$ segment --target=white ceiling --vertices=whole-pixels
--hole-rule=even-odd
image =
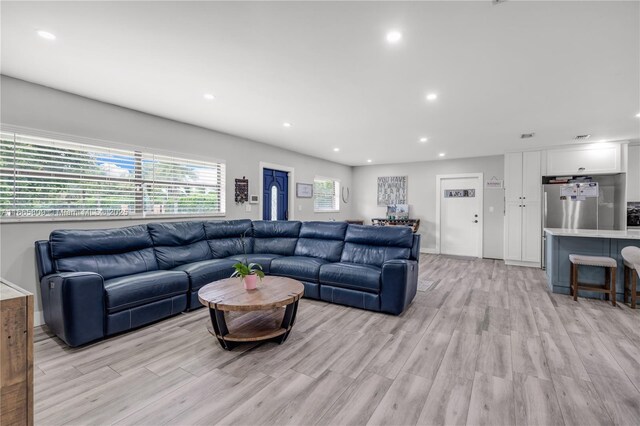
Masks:
[[[495,6],[489,0],[472,2],[188,2],[63,2],[2,2],[1,57],[3,74],[145,112],[257,140],[288,149],[350,165],[390,163],[437,159],[440,151],[452,158],[500,154],[507,150],[568,143],[577,134],[591,133],[591,140],[640,139],[640,54],[640,4],[636,2],[507,2]],[[404,39],[395,46],[384,41],[387,30],[401,30]],[[56,41],[43,40],[35,33],[42,29],[57,35]],[[536,132],[535,138],[524,141],[518,137],[523,132]],[[433,91],[439,96],[436,102],[427,102],[424,96]],[[216,101],[204,101],[203,93],[214,93]],[[417,141],[423,136],[430,138],[425,145]],[[290,129],[282,126],[284,121],[294,124]]]

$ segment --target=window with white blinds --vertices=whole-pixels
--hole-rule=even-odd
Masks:
[[[156,215],[193,215],[222,214],[225,210],[225,164],[192,160],[131,150],[116,149],[34,137],[11,133],[0,133],[0,216],[4,218],[47,217],[104,217],[127,216],[142,217]]]
[[[333,179],[316,177],[314,180],[314,211],[319,212],[335,212],[339,211],[340,207],[339,201],[340,183],[339,181]]]

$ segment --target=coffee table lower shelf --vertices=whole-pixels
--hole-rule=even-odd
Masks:
[[[294,324],[298,301],[283,307],[268,311],[262,310],[245,312],[234,318],[228,318],[224,311],[210,308],[212,327],[208,327],[209,333],[216,337],[224,349],[230,350],[240,343],[271,341],[281,344],[285,342]]]

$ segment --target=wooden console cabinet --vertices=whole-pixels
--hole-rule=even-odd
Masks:
[[[0,337],[0,359],[1,363],[0,380],[0,422],[3,426],[16,425],[33,425],[33,295],[17,286],[0,278],[0,316],[1,320]]]
[[[395,219],[375,218],[371,218],[372,225],[377,226],[410,226],[415,234],[418,230],[420,225],[420,219]]]

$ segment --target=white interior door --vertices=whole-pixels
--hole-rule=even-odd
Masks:
[[[451,178],[443,177],[440,182],[440,253],[452,255],[475,257],[481,257],[482,214],[481,179],[477,177]]]

